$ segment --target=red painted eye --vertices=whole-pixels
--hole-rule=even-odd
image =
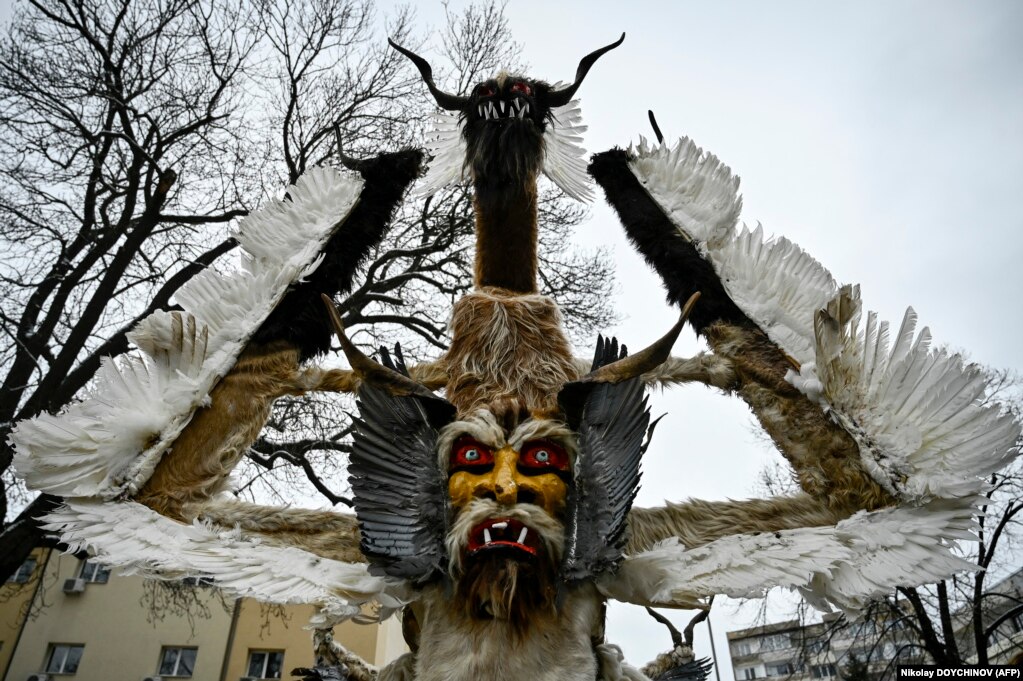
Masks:
[[[480,97],[487,97],[491,96],[495,94],[494,88],[488,85],[480,85],[476,94]]]
[[[457,439],[453,445],[449,465],[449,469],[466,468],[470,469],[489,466],[494,463],[493,450],[471,437],[464,436]]]
[[[528,96],[532,96],[532,88],[527,84],[523,82],[515,82],[511,87],[511,92]]]
[[[537,440],[528,442],[520,449],[519,465],[523,468],[535,470],[548,469],[567,472],[571,468],[568,455],[564,448],[549,440]]]

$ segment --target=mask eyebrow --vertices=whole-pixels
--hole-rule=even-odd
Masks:
[[[456,440],[464,436],[469,436],[496,450],[504,446],[507,442],[504,431],[497,422],[493,414],[486,410],[480,409],[470,416],[462,420],[454,421],[446,425],[440,430],[438,440],[438,459],[441,470],[448,470],[451,450]]]
[[[520,424],[507,438],[508,444],[513,447],[516,451],[520,451],[523,445],[530,440],[547,439],[563,447],[569,455],[570,462],[574,463],[577,453],[577,446],[576,435],[563,422],[547,419],[530,419]]]

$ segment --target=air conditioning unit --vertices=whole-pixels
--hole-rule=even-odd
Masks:
[[[67,579],[63,585],[63,592],[68,594],[75,593],[80,593],[84,592],[86,584],[85,580],[81,578],[74,578],[72,579]],[[45,681],[45,679],[41,679],[40,681]]]
[[[49,674],[40,673],[38,674],[33,674],[27,677],[27,681],[49,681]]]

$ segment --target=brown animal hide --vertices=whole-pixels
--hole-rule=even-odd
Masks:
[[[534,175],[530,182],[524,186],[522,191],[510,192],[511,196],[492,196],[477,194],[474,200],[476,223],[475,283],[477,287],[499,287],[520,293],[535,293],[537,289],[537,245],[538,241],[536,180]]]
[[[792,466],[802,489],[814,497],[826,502],[828,506],[847,515],[859,509],[874,510],[895,504],[895,500],[876,483],[863,468],[857,443],[823,411],[785,380],[785,375],[792,365],[762,331],[719,322],[711,325],[705,331],[708,342],[715,353],[731,361],[738,380],[737,394],[747,402],[766,431]]]
[[[629,513],[629,539],[626,552],[631,555],[647,550],[667,538],[677,537],[686,548],[695,548],[727,535],[762,532],[771,532],[786,529],[832,525],[853,513],[831,508],[826,501],[805,494],[792,496],[734,501],[715,501],[691,500],[679,504],[667,502],[665,506],[651,509],[635,507]]]
[[[182,508],[182,516],[193,517],[227,528],[239,528],[251,537],[258,537],[264,544],[283,547],[297,547],[324,558],[350,563],[367,562],[360,548],[360,536],[357,521],[354,515],[347,515],[334,512],[282,507],[264,506],[234,501],[212,501],[201,506]]]
[[[551,416],[558,412],[557,395],[562,386],[580,375],[563,332],[560,312],[554,300],[538,294],[522,295],[500,288],[485,288],[466,295],[454,305],[451,324],[453,339],[445,360],[448,377],[447,398],[463,416],[496,401],[518,399],[533,416]]]
[[[300,395],[311,390],[323,389],[351,391],[358,385],[352,372],[303,369],[299,366],[299,351],[288,343],[277,343],[251,346],[244,351],[232,369],[211,392],[209,406],[199,409],[157,466],[150,478],[136,497],[137,501],[170,518],[188,522],[184,508],[199,508],[204,501],[221,491],[232,469],[263,428],[274,400],[284,395]]]

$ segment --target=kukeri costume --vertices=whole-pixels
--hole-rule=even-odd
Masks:
[[[970,538],[986,478],[1015,457],[1019,423],[983,400],[989,378],[954,354],[930,350],[927,330],[917,333],[912,309],[895,336],[870,313],[864,323],[858,287],[837,285],[825,269],[791,242],[736,227],[741,202],[731,170],[688,140],[605,151],[585,166],[576,91],[593,63],[621,40],[584,57],[572,85],[561,86],[503,73],[460,96],[436,88],[429,63],[405,48],[440,106],[424,193],[467,179],[474,188],[477,237],[475,289],[453,305],[450,350],[432,364],[405,367],[399,352],[375,363],[349,341],[332,304],[325,313],[318,299],[344,296],[362,259],[382,237],[395,206],[419,172],[422,153],[412,150],[360,162],[353,173],[311,170],[279,201],[244,220],[238,236],[247,258],[240,273],[197,277],[177,297],[184,311],[154,314],[131,337],[142,353],[106,362],[91,395],[60,414],[22,422],[15,432],[18,470],[32,488],[66,498],[47,523],[74,549],[86,549],[108,563],[159,575],[202,574],[232,592],[277,602],[312,602],[321,606],[321,628],[375,606],[379,617],[402,611],[412,652],[380,671],[363,664],[320,635],[323,656],[340,665],[309,672],[322,678],[586,680],[701,677],[707,668],[679,657],[640,672],[602,638],[606,599],[653,606],[704,607],[712,595],[755,596],[776,585],[797,588],[815,605],[853,611],[894,588],[936,581],[972,566],[953,551],[955,540]],[[600,338],[592,363],[573,357],[555,302],[537,292],[537,177],[543,172],[575,199],[590,196],[587,169],[617,211],[630,239],[663,280],[671,302],[685,308],[681,321],[654,346],[633,355]],[[643,386],[695,381],[723,389],[744,399],[792,466],[803,492],[787,497],[632,508],[650,423]],[[236,461],[259,434],[275,397],[314,390],[358,391],[359,407],[349,471],[356,514],[256,506],[219,496]],[[686,317],[713,352],[686,360],[668,355]],[[353,370],[321,370],[304,363],[329,348],[331,322]]]

